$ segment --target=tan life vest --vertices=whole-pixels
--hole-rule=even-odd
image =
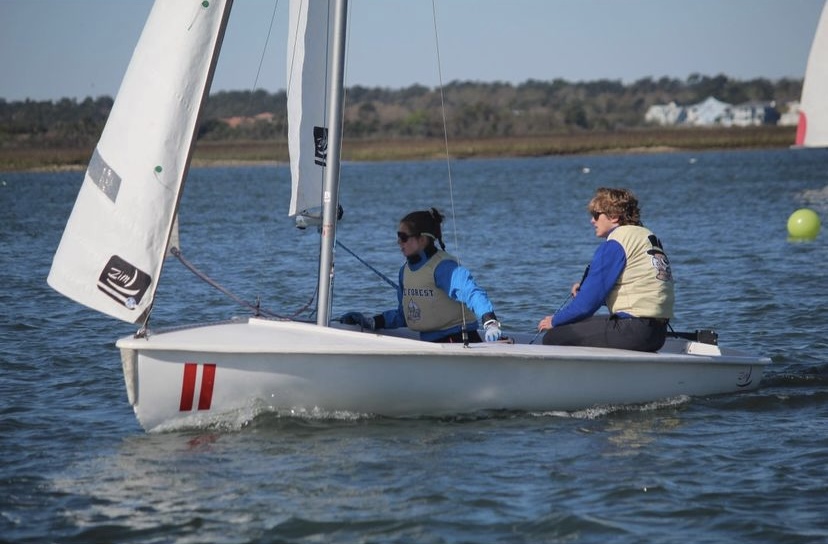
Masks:
[[[605,301],[611,314],[622,312],[638,317],[661,318],[667,319],[672,318],[675,298],[673,277],[669,261],[658,238],[648,229],[640,226],[623,225],[614,229],[606,239],[620,243],[626,254],[627,263],[615,285]]]
[[[434,273],[437,266],[445,259],[456,260],[452,255],[439,250],[421,267],[414,272],[407,263],[403,271],[402,306],[408,328],[419,332],[444,330],[457,326],[462,326],[464,322],[463,317],[464,305],[450,298],[447,293],[436,286],[434,279]],[[465,307],[465,323],[476,320],[474,313]]]

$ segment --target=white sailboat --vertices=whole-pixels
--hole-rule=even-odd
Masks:
[[[330,322],[330,286],[337,218],[346,9],[347,0],[337,0],[329,12],[327,1],[295,0],[291,5],[288,63],[293,190],[289,214],[308,222],[321,222],[317,323],[310,323],[254,317],[156,332],[144,326],[135,335],[118,339],[128,397],[139,421],[146,430],[205,424],[225,415],[255,407],[287,413],[348,413],[388,416],[440,416],[492,410],[568,411],[603,405],[647,402],[670,397],[721,394],[756,389],[770,359],[720,347],[714,343],[671,337],[661,351],[653,353],[594,348],[534,345],[530,334],[514,335],[515,343],[445,344],[422,342],[407,330],[368,332]],[[206,96],[233,0],[156,0],[88,169],[49,274],[48,283],[64,295],[94,309],[127,322],[146,324],[171,236],[196,132],[200,108]],[[332,37],[330,73],[312,64],[313,46],[328,41],[318,36]],[[327,83],[325,95],[313,94],[323,80]]]
[[[828,99],[828,38],[828,2],[823,7],[812,44],[807,62],[800,103],[799,117],[795,142],[795,146],[808,147],[828,147]]]

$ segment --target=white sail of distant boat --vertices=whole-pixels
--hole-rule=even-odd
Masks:
[[[828,147],[828,2],[823,7],[807,62],[800,103],[799,119],[796,136],[795,145],[807,147]]]
[[[148,321],[190,161],[200,109],[206,97],[232,0],[156,0],[88,169],[49,274],[49,284],[68,297],[110,316],[143,325],[135,335],[118,339],[128,399],[145,430],[213,424],[223,415],[257,406],[287,414],[332,413],[374,414],[386,416],[440,416],[494,410],[552,411],[582,409],[597,405],[639,403],[682,395],[713,395],[756,389],[770,359],[719,346],[715,340],[679,334],[654,353],[600,348],[535,345],[533,334],[510,333],[511,342],[441,344],[421,341],[408,328],[374,332],[330,322],[329,309],[338,202],[347,0],[311,0],[291,0],[288,52],[292,184],[290,215],[318,217],[320,240],[316,323],[253,316],[210,324],[153,331]]]

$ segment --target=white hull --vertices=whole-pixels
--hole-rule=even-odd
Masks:
[[[170,425],[199,424],[255,405],[278,412],[306,412],[372,414],[394,417],[464,414],[485,410],[570,411],[602,405],[640,403],[682,395],[695,396],[720,394],[755,389],[761,380],[763,368],[771,360],[738,353],[723,353],[715,346],[671,338],[659,354],[595,348],[559,347],[526,344],[484,343],[471,345],[426,343],[418,340],[301,323],[252,319],[180,329],[139,338],[127,337],[119,340],[129,398],[141,425],[147,430]]]

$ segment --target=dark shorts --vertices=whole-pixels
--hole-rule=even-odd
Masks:
[[[550,345],[561,345],[603,347],[652,352],[661,348],[665,343],[668,323],[667,319],[639,318],[620,318],[616,316],[604,315],[590,317],[579,322],[555,327],[546,332],[543,338],[543,344]]]

